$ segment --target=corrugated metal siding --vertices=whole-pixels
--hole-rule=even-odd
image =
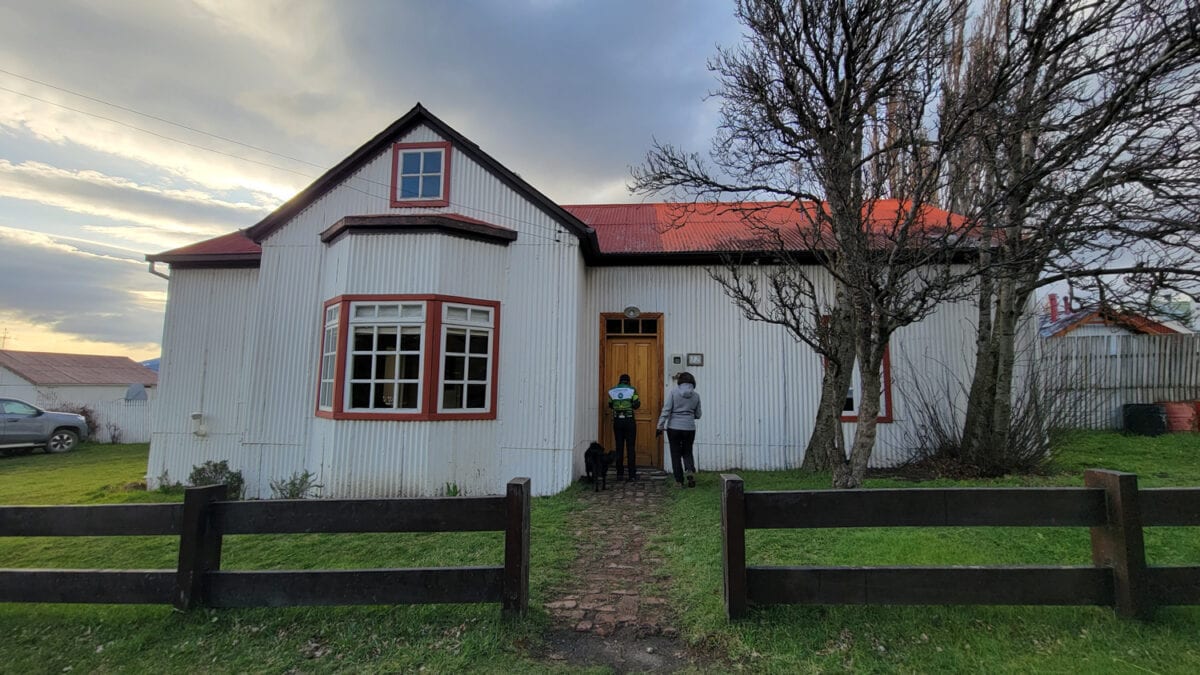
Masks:
[[[531,476],[535,494],[548,494],[570,483],[577,432],[572,415],[561,412],[574,393],[578,360],[576,335],[582,266],[577,239],[460,152],[453,155],[449,211],[517,230],[519,239],[506,247],[441,235],[350,235],[326,247],[317,235],[345,215],[388,213],[428,213],[432,210],[390,208],[391,149],[363,166],[348,182],[324,195],[263,242],[262,263],[247,306],[252,320],[242,327],[243,344],[227,353],[245,353],[244,363],[207,367],[244,384],[228,383],[224,392],[239,391],[241,424],[227,437],[223,411],[206,439],[193,438],[187,414],[197,403],[186,395],[202,380],[204,369],[195,360],[176,367],[177,400],[163,416],[161,452],[152,452],[150,474],[157,474],[159,466],[190,469],[197,459],[240,454],[231,464],[247,473],[248,496],[269,496],[269,482],[306,469],[317,474],[327,497],[438,494],[450,482],[467,494],[501,493],[510,477]],[[322,303],[344,293],[437,293],[501,301],[498,418],[495,422],[365,422],[321,420],[313,415]],[[180,333],[222,321],[225,304],[200,303],[181,296],[169,305],[169,331]],[[228,270],[216,270],[203,291],[238,303],[240,295],[220,286]],[[183,354],[196,354],[194,339],[183,337],[165,342],[178,361]],[[441,140],[423,126],[397,141]]]
[[[244,427],[241,414],[245,399],[246,360],[253,331],[251,317],[255,315],[258,269],[216,270],[184,270],[173,270],[169,285],[158,390],[152,412],[153,431],[146,478],[152,483],[166,471],[172,480],[184,481],[193,467],[206,459],[230,461],[231,467],[240,468],[245,460],[241,453],[240,443]],[[200,438],[193,434],[192,412],[202,412],[208,435]]]
[[[599,355],[599,313],[616,312],[631,304],[645,312],[663,312],[664,357],[692,352],[704,353],[704,366],[693,369],[705,404],[696,444],[698,468],[703,470],[746,469],[785,469],[798,467],[812,429],[823,370],[822,360],[804,344],[795,342],[783,328],[745,319],[704,269],[689,267],[643,267],[635,268],[596,268],[587,270],[589,294],[587,315],[581,321],[582,367],[590,368],[589,385],[578,387],[580,427],[590,424],[594,435],[599,405],[595,395]],[[905,458],[911,416],[904,408],[899,386],[941,369],[948,378],[966,381],[972,335],[972,308],[967,302],[944,307],[925,321],[897,332],[891,350],[895,423],[878,425],[878,440],[871,465],[889,466]],[[820,272],[823,293],[832,292],[832,280]],[[852,436],[854,425],[846,424],[847,440]],[[669,381],[665,372],[660,386],[667,390]]]

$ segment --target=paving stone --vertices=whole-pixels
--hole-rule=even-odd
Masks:
[[[548,609],[574,609],[578,604],[576,600],[566,599],[547,603],[543,606]]]

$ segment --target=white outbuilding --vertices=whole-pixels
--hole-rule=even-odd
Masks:
[[[777,326],[747,321],[706,271],[731,250],[769,266],[771,260],[732,209],[700,208],[678,228],[672,204],[559,205],[419,105],[260,222],[219,238],[147,257],[152,266],[169,264],[169,291],[147,479],[152,486],[158,479],[183,480],[198,463],[224,460],[244,474],[249,498],[270,496],[269,483],[306,470],[317,477],[325,497],[430,496],[456,487],[463,494],[501,493],[512,476],[530,476],[535,494],[559,493],[582,473],[582,451],[592,439],[611,444],[604,393],[628,372],[644,403],[636,415],[638,464],[670,470],[670,457],[653,431],[659,407],[675,372],[693,372],[704,403],[695,449],[699,470],[792,468],[800,465],[819,396],[823,360]],[[966,381],[973,352],[973,303],[949,304],[895,335],[885,367],[881,423],[873,465],[891,465],[906,457],[914,429],[914,404],[907,393],[921,378]],[[847,428],[853,427],[857,382],[847,397]],[[942,387],[939,397],[962,397],[959,388]]]

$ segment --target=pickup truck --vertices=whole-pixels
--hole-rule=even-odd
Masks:
[[[0,455],[26,453],[35,448],[41,448],[48,452],[58,453],[72,450],[81,441],[86,439],[90,431],[84,417],[73,413],[46,411],[24,401],[8,398],[0,398]]]

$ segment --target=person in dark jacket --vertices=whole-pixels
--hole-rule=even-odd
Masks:
[[[629,374],[620,374],[618,385],[609,390],[609,407],[612,413],[616,459],[616,476],[619,481],[624,473],[624,464],[628,461],[628,480],[637,481],[636,462],[636,423],[633,412],[641,407],[641,402],[636,390],[631,384]]]
[[[676,380],[677,384],[667,395],[657,426],[657,434],[666,431],[670,447],[674,477],[679,486],[683,487],[685,469],[688,487],[695,487],[695,467],[693,455],[693,446],[696,430],[695,421],[701,418],[702,413],[700,396],[696,390],[696,382],[694,376],[687,372],[680,372]]]

